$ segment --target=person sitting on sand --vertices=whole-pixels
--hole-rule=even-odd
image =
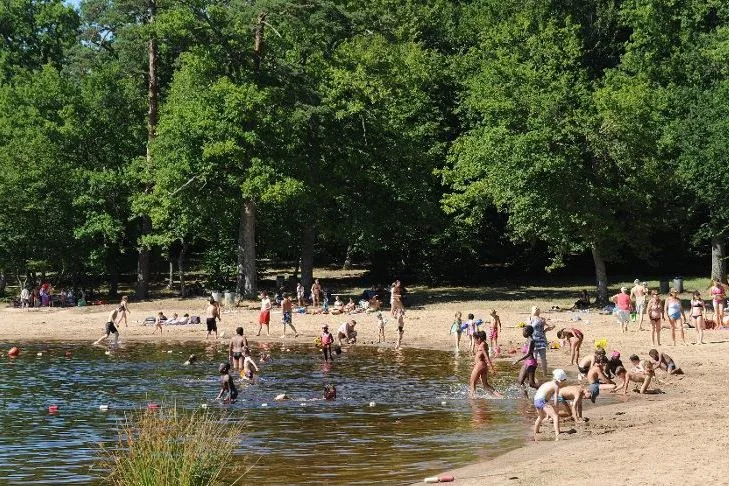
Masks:
[[[488,382],[488,371],[489,367],[495,373],[494,367],[488,352],[488,346],[486,342],[486,333],[483,331],[477,331],[474,336],[476,344],[476,353],[474,357],[474,366],[469,380],[470,392],[470,397],[475,398],[477,384],[480,382],[484,390],[492,392],[494,395],[501,396]]]
[[[583,422],[582,411],[582,402],[583,398],[590,399],[594,404],[600,392],[600,385],[592,383],[585,388],[579,385],[574,385],[561,387],[559,391],[559,397],[558,401],[562,403],[575,422]]]
[[[580,294],[578,299],[569,310],[583,310],[587,309],[591,306],[589,295],[587,291],[583,289]]]
[[[613,351],[606,365],[605,364],[604,372],[607,377],[611,379],[618,377],[624,379],[621,374],[625,373],[625,369],[621,360],[620,359],[620,353],[617,351]]]
[[[368,299],[368,309],[367,307],[368,312],[377,312],[381,310],[382,308],[382,301],[380,301],[376,295]]]
[[[538,386],[535,380],[535,375],[537,367],[537,361],[534,352],[535,344],[532,338],[533,332],[533,327],[529,325],[524,327],[522,334],[527,340],[522,348],[523,356],[512,363],[515,364],[524,361],[517,380],[518,384],[523,390],[524,394],[528,397],[525,381],[528,379],[530,388],[531,387],[537,390]]]
[[[233,379],[229,374],[230,368],[230,363],[221,363],[219,367],[220,381],[221,387],[220,392],[216,399],[221,399],[233,401],[237,398],[238,392]],[[227,394],[227,398],[223,398],[226,396]]]
[[[538,415],[533,427],[534,439],[536,441],[540,426],[544,419],[548,416],[552,419],[554,427],[555,436],[555,440],[559,440],[560,429],[559,418],[556,408],[558,403],[559,391],[563,383],[567,380],[567,376],[564,370],[560,369],[555,369],[552,374],[553,380],[543,383],[538,389],[534,398],[534,407],[536,408]],[[553,398],[553,404],[549,403]]]
[[[557,332],[557,338],[563,340],[569,341],[571,359],[570,364],[575,364],[579,363],[580,351],[584,336],[581,330],[574,328],[564,328]]]
[[[641,383],[643,384],[638,392],[642,394],[651,393],[656,393],[656,391],[647,390],[654,375],[652,362],[647,360],[641,362],[640,358],[636,355],[632,355],[630,358],[633,368],[626,373],[623,388],[623,394],[627,394],[627,390],[630,382]]]
[[[339,295],[336,295],[335,300],[331,307],[330,312],[334,315],[340,314],[340,313],[344,312],[344,304]]]
[[[648,354],[652,358],[653,362],[654,368],[657,367],[665,371],[670,375],[677,374],[684,374],[684,372],[677,366],[672,358],[668,355],[666,353],[660,352],[655,349],[651,349]]]
[[[349,313],[354,311],[357,307],[356,303],[354,302],[352,298],[349,298],[348,302],[344,305],[343,310],[345,313]]]

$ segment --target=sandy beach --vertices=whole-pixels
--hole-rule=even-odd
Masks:
[[[721,459],[729,443],[724,431],[729,423],[724,407],[727,384],[725,356],[729,348],[729,331],[706,331],[706,345],[670,346],[670,330],[663,328],[661,349],[671,355],[687,375],[667,378],[663,372],[657,372],[663,394],[643,396],[631,391],[624,402],[604,406],[585,403],[584,414],[590,420],[585,424],[565,422],[559,442],[555,442],[551,427],[545,424],[537,440],[509,453],[449,472],[460,485],[500,484],[584,484],[591,479],[612,484],[729,484],[729,463]],[[404,346],[446,350],[453,350],[453,340],[448,331],[455,312],[472,313],[484,319],[492,307],[499,311],[504,327],[500,340],[505,350],[510,340],[517,346],[523,341],[517,323],[527,320],[530,306],[535,305],[548,310],[552,305],[567,306],[567,301],[500,300],[496,301],[454,300],[408,309],[405,319]],[[0,310],[0,342],[11,344],[31,341],[73,341],[90,343],[102,336],[106,317],[114,306],[103,305],[80,308],[20,310],[6,307]],[[179,343],[206,340],[204,325],[166,326],[162,336],[152,334],[153,328],[141,325],[145,318],[162,310],[170,318],[173,312],[204,316],[205,298],[184,300],[170,299],[130,304],[129,326],[120,326],[120,339],[126,343],[141,342]],[[558,327],[577,327],[585,333],[582,355],[591,351],[595,338],[608,339],[608,352],[619,349],[625,363],[632,352],[645,357],[651,347],[649,331],[636,332],[637,324],[631,323],[629,333],[622,334],[613,317],[592,312],[579,314],[581,321],[572,322],[570,312],[544,312],[544,316]],[[224,308],[219,330],[230,338],[237,326],[243,326],[250,341],[281,341],[280,310],[272,312],[271,337],[256,337],[258,312],[255,308]],[[311,343],[325,323],[335,330],[347,316],[294,314],[294,323],[301,336],[283,338],[287,342]],[[377,343],[377,328],[373,314],[358,314],[351,317],[358,320],[359,344]],[[549,366],[563,366],[575,383],[576,367],[569,365],[569,358],[563,349],[548,353]],[[389,346],[393,346],[395,325],[391,317],[386,329]],[[686,338],[689,343],[695,342],[695,330],[686,328]],[[525,430],[525,438],[531,438],[529,430]],[[554,330],[547,336],[556,339]]]

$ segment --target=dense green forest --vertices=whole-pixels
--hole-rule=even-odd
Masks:
[[[556,269],[569,265],[591,266],[604,298],[610,265],[630,260],[655,271],[680,259],[704,257],[714,276],[725,276],[724,256],[729,217],[723,201],[729,178],[729,3],[719,0],[295,0],[83,0],[77,8],[57,0],[4,0],[0,7],[0,284],[42,272],[76,283],[91,277],[104,280],[114,294],[120,281],[134,274],[139,298],[147,296],[151,269],[173,265],[183,289],[185,270],[193,264],[207,274],[211,286],[232,282],[240,294],[252,294],[262,262],[293,262],[305,286],[311,282],[313,264],[367,264],[378,280],[405,274],[425,282],[467,280],[489,263]]]

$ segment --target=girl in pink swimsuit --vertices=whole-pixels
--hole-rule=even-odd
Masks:
[[[724,285],[718,280],[714,280],[714,283],[710,290],[712,297],[714,311],[715,329],[720,329],[723,325],[725,294],[725,290]]]
[[[532,338],[534,330],[531,325],[524,326],[523,335],[527,340],[522,347],[523,356],[514,362],[514,365],[524,360],[524,363],[520,371],[518,379],[518,383],[522,388],[526,397],[528,398],[527,389],[524,382],[528,379],[530,387],[535,389],[539,388],[535,380],[535,374],[537,367],[537,361],[534,354],[535,344]]]

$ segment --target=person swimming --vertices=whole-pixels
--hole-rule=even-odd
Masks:
[[[324,386],[324,393],[323,398],[326,400],[335,400],[336,398],[336,389],[334,385],[332,384],[328,384]]]

